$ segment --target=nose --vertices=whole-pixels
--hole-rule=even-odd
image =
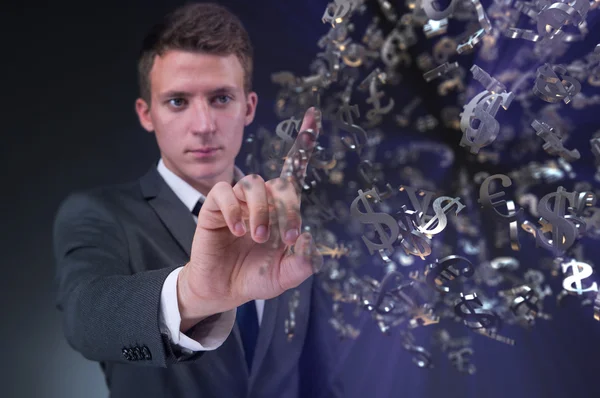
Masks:
[[[213,111],[210,106],[206,101],[199,101],[195,107],[194,111],[192,124],[191,129],[194,134],[207,134],[214,133],[216,130],[215,116]]]

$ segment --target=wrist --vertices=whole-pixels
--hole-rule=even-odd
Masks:
[[[186,278],[187,264],[186,264],[178,275],[177,282],[177,293],[178,307],[181,319],[180,326],[180,332],[185,333],[198,323],[212,314],[202,314],[198,313],[193,309],[195,308],[194,304],[198,300],[194,300],[191,294]]]

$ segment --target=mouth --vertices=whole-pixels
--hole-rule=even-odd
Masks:
[[[205,148],[201,148],[189,151],[196,157],[205,157],[212,156],[222,149],[223,148],[217,147],[209,147]]]

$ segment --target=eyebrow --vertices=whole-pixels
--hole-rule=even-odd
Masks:
[[[192,93],[186,91],[176,90],[170,90],[160,95],[161,99],[171,98],[184,97],[189,97],[193,95]],[[211,96],[218,95],[235,92],[237,89],[233,86],[222,86],[212,90],[207,93]]]

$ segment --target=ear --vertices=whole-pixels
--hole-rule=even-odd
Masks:
[[[254,92],[250,92],[246,97],[246,109],[245,122],[245,126],[247,126],[252,123],[254,119],[258,100],[258,95]]]
[[[144,129],[151,133],[154,129],[153,124],[150,113],[150,106],[143,98],[138,98],[135,103],[136,112],[138,116],[140,123]]]

